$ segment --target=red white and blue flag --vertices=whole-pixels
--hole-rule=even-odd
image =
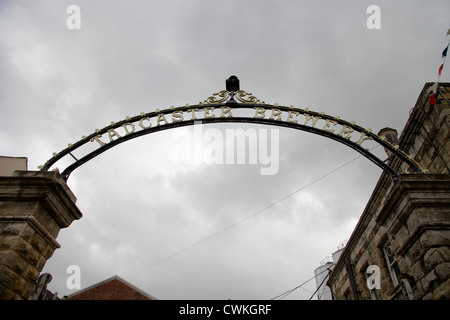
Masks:
[[[437,82],[433,85],[430,96],[429,97],[429,102],[434,105],[438,104],[437,103],[438,91],[438,84],[440,80],[441,75],[444,65],[447,54],[448,49],[450,42],[450,40],[446,48],[443,50],[442,55],[443,61],[441,65],[438,70],[438,77]],[[449,29],[446,34],[447,36],[450,35],[450,29]]]

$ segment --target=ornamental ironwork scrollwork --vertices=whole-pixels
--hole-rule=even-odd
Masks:
[[[239,90],[231,92],[226,90],[224,90],[214,93],[200,104],[220,104],[225,102],[234,100],[234,97],[242,103],[249,104],[264,104],[264,101],[262,101],[251,93],[249,93],[243,90]]]
[[[251,94],[253,93],[247,93],[247,92],[243,90],[239,90],[235,92],[235,95],[236,99],[243,103],[259,104],[260,103],[264,104],[264,102]]]
[[[411,156],[400,150],[398,144],[392,144],[383,137],[372,133],[370,129],[364,129],[353,122],[348,122],[337,117],[328,116],[322,112],[311,111],[307,108],[299,109],[292,106],[269,105],[259,99],[252,94],[240,89],[237,78],[230,77],[232,81],[227,81],[227,89],[214,93],[194,108],[189,109],[189,103],[184,107],[165,109],[147,113],[142,112],[140,116],[128,117],[118,122],[113,122],[108,126],[87,136],[83,136],[81,140],[71,144],[65,149],[58,153],[54,153],[52,158],[45,163],[39,170],[47,171],[55,164],[62,159],[72,159],[72,163],[61,173],[65,182],[73,170],[114,146],[126,141],[151,133],[163,130],[191,124],[192,120],[201,120],[205,123],[220,122],[243,122],[274,125],[292,128],[324,136],[342,143],[359,152],[391,175],[394,182],[398,179],[398,173],[386,163],[370,152],[370,150],[360,145],[366,141],[373,140],[384,147],[410,166],[416,174],[426,172]],[[230,110],[234,108],[250,109],[254,112],[252,118],[251,113],[238,116],[233,120]],[[84,146],[90,142],[98,143],[97,149],[90,152],[85,152]],[[350,139],[353,132],[360,134],[359,138]],[[203,111],[204,116],[202,120],[200,112],[195,115],[195,111]],[[315,126],[319,120],[324,121],[323,125]],[[270,117],[264,112],[273,112]],[[221,110],[214,116],[214,110]],[[220,108],[215,108],[221,104],[226,105]],[[120,134],[114,130],[123,130]],[[299,120],[297,116],[305,117]],[[332,128],[339,125],[342,127]]]
[[[213,93],[213,95],[207,98],[203,103],[206,104],[219,104],[225,102],[230,96],[229,92],[226,90],[222,90],[222,91],[215,93]]]

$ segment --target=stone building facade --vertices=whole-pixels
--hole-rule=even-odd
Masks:
[[[439,84],[440,94],[437,105],[430,104],[428,99],[432,83],[426,83],[413,109],[398,141],[399,148],[414,158],[427,173],[415,174],[410,172],[410,168],[394,156],[389,158],[388,163],[401,174],[399,180],[393,181],[386,173],[382,174],[355,228],[329,278],[327,285],[331,288],[333,299],[339,300],[350,299],[369,299],[392,300],[419,299],[429,300],[440,299],[450,299],[450,118],[450,84]],[[378,134],[393,133],[389,129]]]
[[[63,180],[58,172],[15,171],[12,175],[0,177],[0,300],[25,300],[32,299],[38,278],[46,262],[60,245],[56,240],[61,228],[67,228],[73,221],[81,218],[82,214],[76,205],[76,198]]]

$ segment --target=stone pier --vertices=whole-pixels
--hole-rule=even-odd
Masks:
[[[82,215],[76,205],[76,198],[58,172],[15,171],[11,176],[0,177],[0,300],[26,300],[30,298],[38,278],[46,262],[60,246],[56,239],[61,228],[66,228],[75,220],[81,219]]]

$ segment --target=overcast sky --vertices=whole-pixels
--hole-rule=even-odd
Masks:
[[[450,2],[445,0],[421,1],[273,1],[251,0],[229,1],[204,0],[124,1],[1,1],[0,7],[0,155],[28,157],[29,170],[36,170],[56,152],[114,121],[160,109],[196,103],[225,88],[225,79],[234,74],[239,77],[241,88],[265,101],[321,111],[378,131],[390,126],[401,132],[425,82],[436,81],[442,52],[448,41]],[[381,169],[352,149],[323,137],[291,129],[245,124],[202,126],[202,128],[233,129],[278,130],[279,169],[275,175],[261,175],[259,164],[222,164],[190,163],[174,156],[183,145],[177,138],[182,136],[193,142],[193,127],[169,130],[141,137],[115,147],[74,171],[68,181],[84,217],[61,231],[57,239],[61,246],[43,269],[54,277],[48,288],[62,296],[76,292],[67,287],[67,266],[80,266],[82,289],[116,274],[159,299],[270,299],[310,279],[322,260],[333,253],[341,242],[349,238],[381,174]],[[81,9],[80,29],[68,29],[66,8],[74,3]],[[380,7],[380,29],[369,29],[367,8],[374,3]],[[315,281],[310,281],[285,299],[309,299],[315,289]],[[449,68],[444,67],[441,82],[449,81]],[[373,151],[383,160],[386,156],[381,147]]]

